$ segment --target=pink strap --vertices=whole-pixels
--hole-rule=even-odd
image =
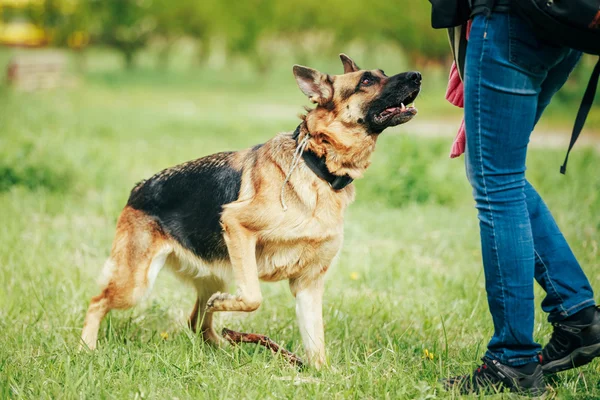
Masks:
[[[461,156],[465,152],[466,140],[466,133],[464,119],[463,119],[459,128],[456,136],[453,143],[450,154],[450,158],[455,158]]]
[[[464,105],[464,95],[463,84],[460,78],[457,67],[455,62],[453,62],[451,67],[447,89],[445,98],[452,104],[463,109]]]
[[[452,104],[460,108],[464,108],[464,86],[462,81],[461,81],[457,66],[454,61],[450,69],[449,80],[445,98]],[[452,146],[450,154],[450,158],[457,158],[465,152],[466,142],[466,132],[464,118],[463,118]],[[471,26],[471,20],[469,20],[467,24],[466,38],[469,38]]]

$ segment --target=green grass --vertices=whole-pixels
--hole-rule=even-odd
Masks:
[[[441,390],[436,381],[451,374],[467,373],[476,365],[492,332],[482,273],[476,213],[464,174],[463,161],[447,159],[449,140],[419,138],[410,134],[410,124],[385,133],[381,138],[371,168],[357,186],[357,201],[348,211],[345,244],[338,264],[328,272],[324,311],[329,368],[299,372],[264,350],[251,345],[217,350],[205,345],[184,326],[194,301],[194,292],[164,271],[147,303],[129,311],[112,313],[101,326],[99,349],[93,353],[75,351],[89,298],[97,293],[96,279],[108,254],[117,217],[134,183],[165,167],[224,149],[241,149],[269,139],[278,131],[295,129],[303,101],[286,66],[269,77],[210,71],[166,73],[145,70],[134,72],[92,71],[77,89],[24,95],[0,88],[0,334],[0,398],[159,398],[432,398],[456,397]],[[528,176],[544,196],[595,288],[600,288],[599,234],[600,230],[600,155],[580,147],[572,154],[567,177],[557,174],[564,150],[531,149]],[[254,314],[219,315],[216,326],[264,333],[291,350],[303,354],[294,316],[294,302],[285,282],[263,285],[264,304]],[[551,382],[551,393],[562,399],[599,399],[600,362],[595,362],[577,371],[563,373]],[[442,107],[443,86],[424,92],[419,119],[434,118]],[[535,338],[545,344],[551,331],[541,310],[536,315]],[[434,360],[424,359],[424,350],[434,353]],[[540,303],[544,294],[537,288],[536,297]]]

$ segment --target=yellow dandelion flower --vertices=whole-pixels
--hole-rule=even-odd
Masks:
[[[167,332],[162,332],[160,335],[163,340],[167,340],[169,336]]]
[[[434,353],[428,351],[430,350],[426,349],[424,351],[423,357],[421,358],[426,359],[427,359],[431,361],[435,360],[434,359]]]
[[[351,272],[350,275],[350,279],[353,280],[358,280],[360,276],[358,272]]]

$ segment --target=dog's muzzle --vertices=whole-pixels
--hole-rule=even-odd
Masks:
[[[380,133],[387,128],[405,123],[412,119],[418,112],[417,108],[413,104],[420,91],[422,77],[419,72],[414,71],[396,75],[390,78],[380,96],[370,104],[367,114],[367,121],[370,131],[374,133]]]

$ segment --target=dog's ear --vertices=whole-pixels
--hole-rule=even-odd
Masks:
[[[313,102],[323,106],[332,100],[333,96],[333,88],[331,80],[328,74],[324,74],[314,69],[298,65],[294,65],[293,72],[300,90]]]
[[[341,52],[340,56],[344,69],[344,73],[347,73],[359,71],[360,69],[352,59],[345,54]]]

